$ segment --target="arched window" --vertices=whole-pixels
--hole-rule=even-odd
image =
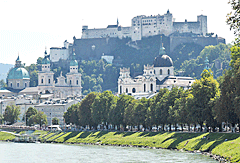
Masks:
[[[170,69],[168,69],[168,75],[170,75]]]
[[[72,83],[70,79],[70,81],[70,86]]]
[[[19,83],[17,83],[17,87],[19,87]]]
[[[41,83],[43,83],[43,79],[41,79]]]
[[[144,84],[144,92],[146,92],[146,84]]]
[[[136,89],[134,87],[132,90],[132,93],[135,93],[136,91]]]
[[[50,78],[48,81],[49,85],[51,82]]]
[[[122,86],[120,86],[120,91],[119,91],[121,95],[122,93]]]
[[[78,79],[76,82],[77,86],[78,84]]]
[[[150,85],[150,90],[153,91],[153,84]]]
[[[128,88],[126,88],[126,93],[128,93]]]
[[[162,69],[160,69],[160,75],[162,75]]]

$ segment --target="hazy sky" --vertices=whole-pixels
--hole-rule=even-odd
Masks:
[[[37,58],[44,56],[45,47],[47,47],[48,54],[50,47],[63,46],[64,39],[72,43],[73,41],[73,35],[80,39],[81,35],[82,25],[87,25],[91,28],[105,28],[110,24],[116,24],[117,18],[119,19],[119,24],[122,26],[130,26],[132,18],[138,15],[147,15],[147,16],[160,14],[161,15],[165,14],[169,9],[176,21],[183,21],[186,19],[189,21],[197,21],[197,15],[203,14],[208,16],[208,32],[212,32],[216,34],[220,37],[224,37],[227,43],[231,43],[234,39],[233,32],[230,32],[229,27],[226,23],[226,15],[232,10],[227,0],[144,0],[64,0],[39,0],[0,0],[0,22],[0,63],[7,63],[14,64],[19,52],[21,61],[27,65],[32,63],[36,63]]]

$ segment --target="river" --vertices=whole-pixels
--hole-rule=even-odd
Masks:
[[[215,163],[218,162],[206,156],[199,154],[184,152],[160,149],[148,149],[140,148],[122,147],[108,146],[86,145],[75,145],[53,144],[46,144],[24,143],[0,142],[0,162],[3,163],[80,163],[99,163],[97,162],[105,163],[114,162],[112,163],[132,162],[141,163],[145,162],[156,163],[171,163],[169,162],[178,163],[194,163],[192,162],[201,163]]]

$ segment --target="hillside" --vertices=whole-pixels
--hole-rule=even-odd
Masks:
[[[14,66],[15,65],[8,64],[0,63],[0,80],[4,79],[4,81],[7,77],[7,74],[10,68]]]

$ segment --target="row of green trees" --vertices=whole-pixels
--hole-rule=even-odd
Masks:
[[[120,125],[127,126],[137,126],[142,125],[146,128],[150,128],[153,126],[157,126],[161,125],[163,130],[165,125],[174,126],[177,124],[181,125],[188,124],[189,127],[191,123],[195,125],[199,124],[201,126],[200,131],[204,124],[207,128],[212,126],[213,130],[218,126],[220,127],[223,120],[226,122],[231,122],[232,117],[226,117],[226,114],[231,114],[232,110],[226,110],[224,106],[219,106],[220,92],[219,84],[213,77],[212,70],[204,70],[201,75],[201,79],[195,81],[190,90],[184,90],[181,88],[174,87],[170,90],[166,89],[161,89],[157,95],[154,98],[150,99],[143,98],[138,101],[131,96],[126,95],[114,96],[109,90],[102,93],[95,93],[93,92],[89,94],[79,103],[71,106],[64,115],[65,121],[67,124],[72,123],[80,126],[84,126],[88,125],[96,127],[99,124],[111,124],[120,127]],[[237,123],[240,117],[239,109],[234,109],[234,114],[236,114]],[[226,113],[222,113],[224,110]]]

